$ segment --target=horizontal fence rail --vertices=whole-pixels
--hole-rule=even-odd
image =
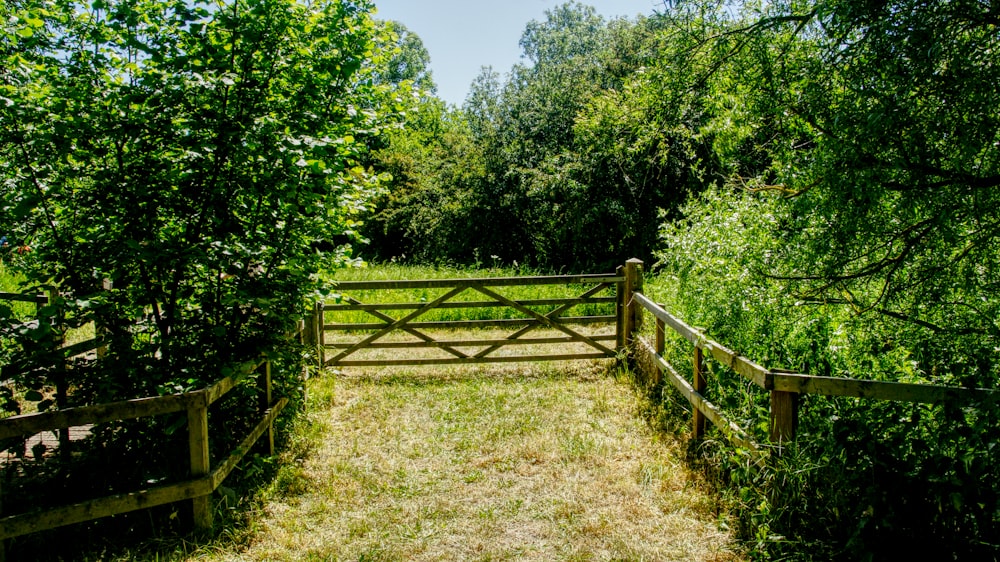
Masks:
[[[630,305],[653,316],[656,322],[655,344],[651,344],[643,338],[635,338],[633,348],[654,365],[656,381],[661,374],[666,374],[668,381],[686,398],[693,408],[693,434],[696,439],[703,436],[707,419],[733,443],[750,451],[751,455],[759,457],[762,450],[742,428],[726,418],[720,409],[704,397],[705,381],[704,360],[710,358],[731,369],[770,394],[769,438],[773,444],[794,439],[797,425],[797,405],[799,396],[806,394],[924,403],[950,402],[966,407],[990,405],[1000,402],[1000,391],[982,388],[969,388],[808,375],[776,369],[769,369],[708,338],[702,333],[671,314],[640,292],[632,292],[627,296]],[[692,381],[688,381],[663,357],[665,332],[668,328],[692,344],[694,353]]]
[[[313,313],[320,366],[442,365],[585,359],[615,357],[622,346],[623,296],[627,279],[623,269],[615,274],[605,274],[424,280],[350,281],[337,283],[340,302],[333,304],[319,303]],[[353,296],[361,292],[385,292],[411,289],[436,289],[444,292],[427,302],[366,303]],[[506,296],[498,289],[549,285],[590,287],[571,297],[518,299]],[[522,346],[546,346],[579,344],[587,348],[586,352],[548,354],[502,355],[497,351]],[[438,357],[409,356],[371,359],[356,357],[360,351],[388,349],[408,351],[437,350],[445,355]],[[421,318],[435,310],[450,311],[459,309],[474,311],[473,319],[439,320]],[[568,315],[572,310],[583,305],[608,307],[608,314]],[[516,330],[503,337],[473,337],[468,332],[485,329]],[[614,326],[614,334],[602,334],[581,330],[585,327]],[[352,313],[369,316],[368,320],[336,320]],[[439,335],[444,330],[463,330],[462,336],[449,338]],[[537,330],[561,333],[528,337],[529,333]],[[387,337],[405,334],[409,341],[394,341]],[[343,339],[350,334],[361,334],[360,338]],[[496,317],[501,310],[511,317]],[[330,342],[329,333],[341,338]],[[612,291],[612,296],[600,295]]]

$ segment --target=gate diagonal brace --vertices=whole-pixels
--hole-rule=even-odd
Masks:
[[[335,363],[347,356],[379,339],[392,331],[401,329],[407,324],[420,316],[464,291],[468,286],[464,285],[455,288],[433,301],[427,303],[420,308],[385,327],[381,330],[346,349],[336,356],[327,361],[326,364],[330,364]]]
[[[469,285],[474,289],[493,299],[522,312],[534,318],[544,325],[562,332],[566,334],[575,340],[586,344],[611,356],[616,355],[613,351],[594,340],[556,322],[546,315],[543,315],[513,300],[508,298],[477,283]],[[479,358],[482,353],[475,357]],[[527,328],[529,329],[534,328],[534,326]]]
[[[400,329],[428,343],[438,343],[434,338],[425,334],[414,328],[405,326]],[[366,310],[367,313],[383,321],[390,323],[395,322],[396,319],[377,310]],[[439,348],[450,353],[461,359],[466,359],[470,357],[461,351],[450,346],[440,345]],[[357,305],[365,304],[360,301],[352,297],[345,295],[347,301],[352,304]]]
[[[602,283],[581,294],[576,298],[586,299],[611,286],[609,283]],[[547,313],[545,317],[552,319],[556,318],[566,311],[577,305],[571,303],[562,305]],[[509,335],[505,339],[511,341],[517,340],[517,339],[538,327],[538,325],[529,325]],[[473,357],[477,359],[482,359],[502,347],[501,345],[493,345],[481,351]]]

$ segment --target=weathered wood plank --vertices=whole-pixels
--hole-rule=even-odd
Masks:
[[[411,322],[406,325],[411,328],[424,330],[447,329],[510,328],[524,326],[539,326],[544,324],[533,318],[514,318],[510,319],[480,320]],[[324,325],[324,331],[341,331],[339,332],[382,330],[391,324],[385,323],[332,323]],[[561,324],[572,325],[608,324],[615,321],[615,316],[555,317],[551,320]]]
[[[586,336],[568,328],[563,324],[555,322],[550,318],[526,307],[519,305],[503,295],[485,287],[473,285],[472,288],[488,296],[515,308],[520,311],[533,317],[538,321],[549,327],[562,331],[569,336],[602,352],[611,355],[615,355],[614,351]]]
[[[748,450],[755,459],[761,458],[762,454],[759,447],[738,425],[727,419],[719,408],[707,400],[699,393],[661,356],[643,339],[639,337],[638,342],[646,351],[650,357],[663,372],[667,374],[667,378],[672,384],[686,399],[710,421],[733,443]]]
[[[705,366],[703,350],[695,346],[693,354],[693,382],[692,387],[694,391],[702,396],[707,386],[707,379],[705,373]],[[693,427],[694,437],[699,439],[704,437],[706,426],[706,420],[704,415],[699,409],[695,408],[692,421]],[[662,352],[657,354],[662,356]]]
[[[102,338],[94,338],[86,341],[76,343],[68,346],[62,347],[60,351],[61,351],[64,357],[69,358],[84,354],[91,351],[96,350],[106,343]]]
[[[337,362],[337,366],[348,367],[395,366],[409,365],[414,366],[441,365],[477,364],[494,363],[533,362],[598,359],[606,359],[615,357],[615,354],[598,353],[590,353],[549,355],[517,356],[489,356],[480,358],[470,357],[465,359],[455,358],[425,359],[371,360],[345,360]]]
[[[620,351],[625,351],[625,314],[627,306],[626,300],[624,275],[625,267],[624,265],[616,267],[616,273],[622,280],[616,284],[616,302],[615,321],[617,338],[616,341],[616,349]]]
[[[207,407],[192,407],[187,410],[191,477],[197,479],[208,476],[210,471],[209,442],[207,419]],[[194,524],[197,529],[208,530],[212,528],[213,515],[210,503],[211,490],[206,494],[192,498]]]
[[[951,401],[961,404],[994,403],[1000,400],[1000,392],[992,389],[951,387],[939,385],[930,385],[816,376],[800,374],[774,373],[774,389],[779,391],[808,394],[865,398],[923,403],[931,403]]]
[[[19,302],[25,302],[46,305],[48,301],[48,296],[42,294],[32,295],[15,293],[0,292],[0,300]]]
[[[790,442],[794,440],[798,424],[797,413],[798,393],[771,390],[770,395],[769,428],[769,438],[772,443],[779,444]]]
[[[268,410],[272,408],[273,395],[272,364],[269,360],[265,365],[263,385],[263,389],[261,389],[261,402],[260,407],[265,416],[268,414]],[[267,429],[266,451],[268,456],[273,456],[275,453],[275,435],[273,423],[269,423]],[[280,407],[284,408],[284,403]]]
[[[344,281],[336,282],[335,289],[342,291],[392,289],[447,288],[476,284],[493,287],[502,286],[519,286],[567,284],[614,283],[621,281],[621,277],[611,274],[585,274],[581,275],[480,278],[458,279],[416,280],[356,281]]]
[[[383,310],[409,310],[421,308],[426,303],[395,303],[373,304],[360,303],[356,304],[325,304],[323,310],[341,312]],[[533,300],[515,300],[521,304],[527,306],[549,306],[595,304],[612,304],[616,302],[616,297],[593,297],[588,298],[539,299]],[[493,308],[505,306],[493,301],[460,301],[443,303],[436,308],[443,309],[457,309]]]
[[[205,397],[205,403],[209,405],[213,404],[234,388],[238,381],[235,380],[231,377],[226,377],[210,386],[198,392],[204,393]]]
[[[166,486],[101,498],[39,512],[7,516],[0,519],[0,539],[6,539],[63,526],[92,520],[112,515],[129,512],[206,495],[212,493],[211,480],[208,476]]]
[[[727,366],[764,389],[771,390],[773,386],[773,373],[764,367],[742,356],[722,345],[706,338],[703,334],[667,312],[661,307],[644,295],[636,293],[634,299],[645,309],[691,343],[707,352],[717,361]]]
[[[143,398],[99,405],[78,407],[49,412],[18,415],[0,420],[0,439],[32,435],[42,432],[63,428],[159,415],[182,411],[192,406],[204,403],[205,397],[197,392],[192,393]]]
[[[633,344],[635,337],[642,325],[642,317],[640,305],[636,297],[641,296],[643,288],[642,261],[637,259],[629,259],[625,265],[625,279],[624,283],[625,305],[623,328],[625,346],[630,349]]]
[[[240,444],[236,447],[218,467],[212,471],[209,478],[213,492],[219,486],[270,427],[283,408],[287,405],[289,399],[282,397],[267,410],[266,410],[262,419]]]
[[[326,362],[326,364],[338,363],[345,357],[393,331],[401,328],[405,326],[413,320],[463,292],[470,287],[467,285],[460,285],[453,288],[437,298],[429,302],[423,307],[408,314],[377,332],[338,354]]]
[[[370,344],[366,349],[409,349],[455,347],[506,346],[552,344],[571,343],[578,340],[568,337],[561,337],[505,339],[480,339],[458,340],[438,340],[430,342],[378,342]],[[606,334],[604,335],[590,335],[592,339],[599,341],[613,341],[618,337],[614,334]],[[325,345],[329,349],[345,349],[354,344],[350,343],[329,343]]]

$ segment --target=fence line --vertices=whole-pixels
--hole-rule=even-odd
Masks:
[[[247,375],[263,367],[262,392],[267,398],[267,408],[260,412],[260,420],[237,447],[212,471],[208,457],[209,435],[207,421],[208,408],[236,386],[239,380],[227,377],[201,390],[178,394],[129,400],[113,403],[64,409],[59,411],[20,415],[0,420],[0,439],[29,436],[41,432],[75,426],[155,416],[187,411],[192,479],[181,482],[98,498],[79,503],[26,514],[12,515],[0,518],[0,540],[71,524],[185,500],[193,500],[196,528],[207,529],[212,527],[212,513],[209,503],[211,493],[219,486],[251,448],[265,433],[269,433],[268,452],[273,455],[273,422],[287,403],[287,397],[271,401],[270,361],[261,361]]]
[[[636,337],[632,350],[639,351],[655,365],[654,381],[658,383],[660,374],[665,373],[669,381],[693,406],[693,436],[701,439],[705,430],[705,419],[712,422],[730,441],[749,450],[758,457],[762,448],[751,440],[744,430],[725,418],[721,410],[702,395],[705,386],[704,361],[706,355],[728,367],[770,394],[769,441],[780,444],[794,439],[797,426],[797,409],[799,397],[804,394],[866,398],[870,399],[926,403],[953,402],[965,406],[989,405],[1000,401],[1000,392],[992,389],[951,387],[939,385],[904,383],[808,375],[777,369],[769,369],[708,338],[702,333],[671,314],[639,291],[628,293],[629,301],[641,312],[646,311],[656,319],[655,345],[642,338]],[[667,327],[692,344],[694,351],[692,383],[685,379],[663,356],[665,347],[664,336]]]

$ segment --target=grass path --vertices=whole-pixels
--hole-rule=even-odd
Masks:
[[[712,501],[679,459],[680,445],[659,439],[636,414],[638,401],[629,386],[606,373],[606,364],[584,363],[569,371],[565,366],[498,367],[442,373],[355,371],[311,382],[308,429],[300,429],[298,468],[284,471],[266,500],[245,549],[240,552],[216,552],[200,559],[235,560],[684,560],[723,561],[740,560],[727,534],[720,530]]]

